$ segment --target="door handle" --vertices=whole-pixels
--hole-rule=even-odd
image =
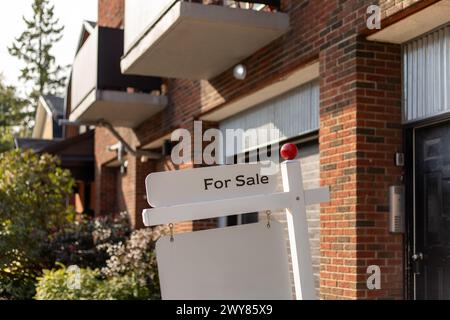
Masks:
[[[417,275],[420,275],[422,270],[422,262],[424,257],[423,254],[423,253],[418,252],[420,253],[416,253],[411,256],[413,273]]]
[[[420,261],[424,260],[423,259],[423,253],[419,253],[421,252],[417,253],[416,253],[411,256],[413,257],[411,257],[413,262]]]

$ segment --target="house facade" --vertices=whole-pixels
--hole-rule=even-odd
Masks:
[[[95,127],[95,212],[100,215],[128,211],[134,227],[142,227],[141,211],[147,207],[144,179],[151,172],[185,169],[205,165],[190,163],[175,166],[170,157],[172,131],[181,128],[202,133],[210,128],[251,130],[256,129],[273,129],[274,136],[258,137],[257,143],[244,150],[248,154],[269,144],[291,142],[298,146],[306,187],[330,186],[331,202],[307,208],[317,290],[322,299],[450,299],[450,223],[450,129],[450,0],[379,0],[373,1],[305,0],[257,1],[99,0],[99,23],[81,42],[73,67],[70,88],[70,120]],[[189,222],[175,225],[178,232],[254,222],[264,216],[256,212],[226,219]],[[370,288],[367,284],[370,266],[379,266],[381,273],[381,288]],[[232,71],[241,64],[246,72],[243,80]],[[394,212],[396,195],[405,207]],[[376,25],[378,12],[381,19],[379,29]],[[202,121],[201,130],[194,125]]]

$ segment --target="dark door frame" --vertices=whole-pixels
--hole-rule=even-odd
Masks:
[[[411,300],[415,300],[415,291],[414,274],[412,271],[412,263],[411,258],[414,253],[414,239],[415,199],[415,185],[416,181],[415,176],[415,140],[416,130],[447,124],[450,124],[450,114],[446,113],[429,119],[407,124],[404,126],[403,135],[405,159],[405,166],[404,170],[405,176],[404,180],[405,184],[405,195],[406,199],[405,204],[405,216],[404,261],[404,278],[405,288],[404,293],[405,299]]]
[[[404,254],[404,276],[405,290],[404,288],[405,299],[412,300],[414,299],[414,275],[412,271],[411,257],[414,253],[414,249],[413,245],[414,241],[414,201],[415,183],[414,164],[415,158],[414,151],[415,153],[414,141],[415,129],[412,127],[407,127],[404,131],[405,169],[405,176],[404,180],[405,184],[405,221]]]

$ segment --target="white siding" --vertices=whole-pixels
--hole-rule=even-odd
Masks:
[[[175,0],[125,0],[125,26],[124,31],[125,53],[129,51],[135,42],[139,40],[149,28],[151,28],[164,13],[168,9],[177,1]]]
[[[223,132],[226,129],[241,129],[245,131],[253,129],[275,129],[270,136],[263,131],[259,132],[257,145],[249,145],[247,149],[252,149],[258,146],[265,146],[269,144],[302,135],[319,129],[319,92],[320,88],[319,81],[313,81],[302,86],[274,99],[229,118],[221,122],[220,127]]]
[[[72,111],[74,111],[80,104],[97,86],[98,72],[98,42],[99,30],[97,27],[94,32],[91,34],[77,54],[72,67],[72,78],[71,103],[73,107]]]
[[[427,118],[441,114],[450,111],[450,26],[446,26],[405,44],[403,47],[403,77],[404,107],[403,118],[404,122],[409,122]]]

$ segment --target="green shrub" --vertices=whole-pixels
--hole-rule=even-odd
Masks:
[[[95,299],[108,300],[147,300],[152,298],[152,293],[150,287],[143,286],[139,283],[139,279],[131,275],[125,275],[123,276],[116,276],[105,279],[99,287],[95,295]]]
[[[106,262],[106,267],[99,269],[81,268],[79,275],[79,289],[73,289],[68,285],[73,279],[74,274],[70,272],[61,264],[59,269],[51,270],[45,270],[43,276],[38,279],[36,299],[41,300],[135,300],[160,299],[160,291],[154,247],[155,241],[167,230],[156,228],[138,230],[133,232],[127,241],[114,244],[108,243],[101,244],[99,249],[104,249],[110,257]]]
[[[58,229],[74,217],[74,213],[66,204],[67,198],[72,194],[74,183],[69,171],[59,168],[59,160],[55,157],[47,155],[39,156],[29,151],[26,152],[16,150],[0,154],[0,296],[10,299],[25,299],[33,297],[35,279],[47,265],[47,259],[43,251],[44,245],[53,231]]]
[[[102,284],[103,279],[101,279],[98,271],[89,269],[80,269],[80,287],[78,288],[70,287],[68,280],[75,275],[69,272],[62,264],[60,269],[52,270],[44,270],[42,276],[38,278],[38,282],[36,290],[36,299],[41,300],[78,300],[95,299],[98,289]]]
[[[98,269],[93,270],[88,268],[83,268],[79,269],[79,276],[76,275],[61,265],[60,269],[48,270],[44,270],[43,274],[38,280],[35,299],[40,300],[145,300],[151,297],[150,288],[140,285],[138,279],[131,275],[117,276],[105,278]],[[79,277],[79,285],[74,286],[74,280]]]

